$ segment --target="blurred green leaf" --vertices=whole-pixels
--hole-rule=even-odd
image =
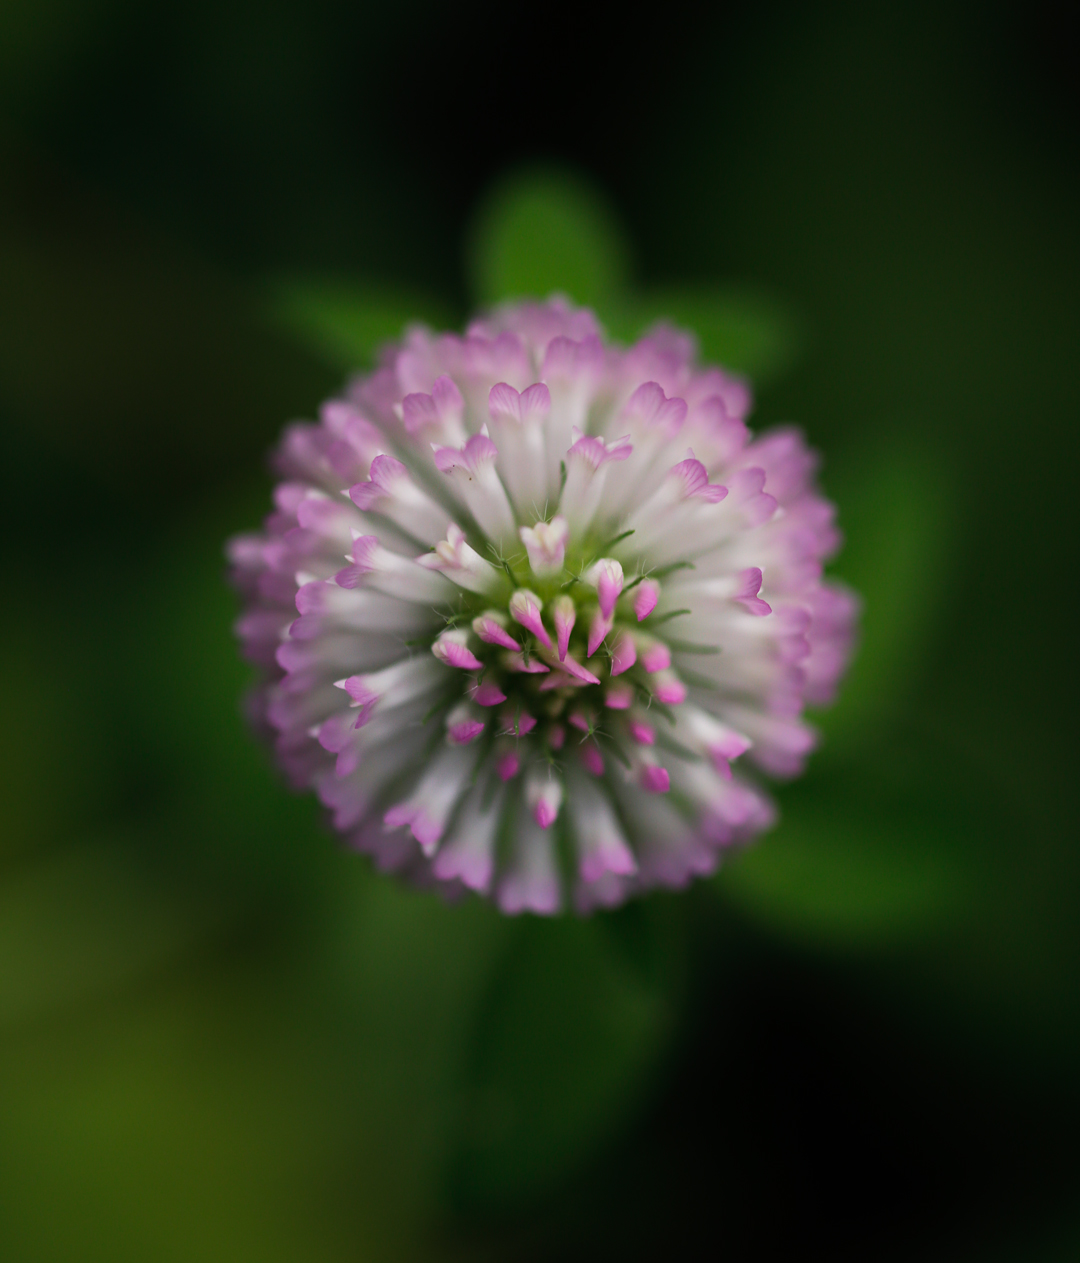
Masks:
[[[876,795],[862,772],[857,790],[849,777],[836,777],[786,799],[780,827],[721,868],[718,888],[775,931],[809,941],[841,947],[865,947],[918,936],[945,918],[966,911],[971,899],[971,867],[950,841],[951,823],[932,810],[884,809],[890,791],[879,785]]]
[[[467,270],[474,298],[483,305],[521,296],[544,297],[557,290],[583,305],[600,307],[629,283],[630,257],[628,241],[611,207],[596,187],[562,169],[531,169],[514,173],[495,185],[479,207],[468,239]]]
[[[885,806],[894,792],[866,752],[883,748],[920,673],[922,658],[943,599],[953,537],[948,475],[912,438],[898,433],[892,440],[856,448],[837,469],[829,468],[828,490],[839,500],[841,524],[849,538],[837,569],[864,600],[859,649],[836,706],[816,718],[826,738],[807,789],[794,787],[781,793],[782,819],[776,833],[734,860],[722,871],[720,886],[775,929],[845,946],[911,937],[968,907],[981,861],[966,848],[964,823],[943,815],[942,804],[908,793],[899,806]]]
[[[777,297],[754,287],[689,285],[654,289],[621,297],[603,308],[603,316],[610,333],[624,340],[633,340],[658,322],[669,323],[695,334],[702,359],[750,377],[755,387],[773,381],[788,371],[797,360],[802,336],[793,310]]]
[[[494,186],[479,209],[469,238],[468,267],[476,299],[485,305],[520,296],[542,297],[560,291],[579,303],[594,307],[613,336],[631,341],[659,322],[669,323],[695,334],[702,358],[751,377],[757,383],[772,381],[789,369],[799,354],[799,326],[791,309],[775,296],[754,287],[687,285],[636,292],[629,289],[629,252],[625,234],[600,191],[565,170],[521,171]],[[270,286],[269,317],[278,328],[286,330],[330,365],[346,370],[370,366],[380,345],[399,337],[408,324],[419,321],[438,328],[454,323],[451,314],[428,295],[331,278],[300,276],[275,280]]]
[[[269,286],[268,318],[279,328],[288,332],[328,364],[344,371],[371,368],[380,345],[399,338],[409,324],[420,322],[442,329],[452,323],[452,316],[444,306],[430,296],[393,287],[373,285],[332,278],[300,276],[275,280]]]
[[[931,453],[911,436],[894,430],[890,438],[857,447],[826,470],[828,492],[838,503],[845,544],[832,572],[853,587],[863,601],[859,644],[850,670],[841,687],[838,702],[817,720],[826,736],[824,758],[857,753],[862,742],[892,720],[924,670],[935,626],[946,599],[946,585],[955,548],[955,495],[949,469],[942,465],[939,452]]]
[[[798,354],[799,334],[793,314],[780,300],[759,289],[686,285],[635,292],[630,286],[630,253],[625,233],[600,190],[564,170],[531,170],[517,172],[493,187],[474,220],[467,263],[475,296],[484,304],[522,296],[542,297],[560,291],[578,302],[595,308],[613,336],[632,341],[657,322],[669,322],[696,334],[703,358],[760,380],[775,378],[789,367]]]

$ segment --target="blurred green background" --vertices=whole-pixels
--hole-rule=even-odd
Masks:
[[[11,603],[0,629],[0,1258],[11,1263],[142,1263],[683,1257],[1064,1260],[1080,1255],[1080,968],[1074,571],[1080,321],[1074,14],[1047,3],[668,5],[644,21],[567,8],[226,0],[1,0],[0,5],[0,546]],[[805,779],[779,789],[782,825],[709,882],[585,921],[504,920],[476,901],[454,907],[399,887],[336,847],[310,798],[289,795],[244,727],[221,540],[264,515],[270,484],[263,459],[284,421],[307,414],[410,317],[459,325],[477,302],[556,286],[591,304],[621,338],[662,314],[696,327],[706,354],[755,376],[758,425],[796,419],[819,450],[848,542],[835,568],[866,598],[862,648]]]

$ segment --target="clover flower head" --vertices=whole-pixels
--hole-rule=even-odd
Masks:
[[[489,894],[506,913],[611,906],[653,886],[677,887],[716,868],[725,850],[769,827],[775,812],[755,773],[797,775],[815,740],[801,710],[829,700],[848,656],[857,609],[852,595],[822,578],[822,563],[839,545],[831,507],[815,489],[815,459],[793,428],[752,437],[745,424],[751,397],[743,381],[696,362],[693,339],[661,327],[627,349],[605,342],[592,313],[555,300],[504,306],[456,337],[415,328],[311,424],[290,427],[277,454],[281,480],[263,532],[230,542],[233,576],[247,603],[237,628],[247,655],[264,669],[255,707],[293,784],[314,789],[350,845],[419,883]]]

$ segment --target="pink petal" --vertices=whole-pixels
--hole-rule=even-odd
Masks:
[[[658,682],[654,690],[657,700],[668,705],[678,705],[684,702],[687,695],[687,688],[676,676],[668,679]]]
[[[539,661],[535,656],[530,656],[527,662],[523,653],[515,653],[507,656],[506,663],[508,669],[516,673],[535,674],[547,674],[551,668]]]
[[[520,400],[521,419],[523,423],[542,420],[550,412],[551,402],[550,392],[547,385],[541,382],[536,382],[521,393]]]
[[[591,731],[593,725],[590,717],[580,710],[574,710],[568,718],[568,722],[574,727],[583,732],[588,733]]]
[[[758,596],[763,578],[762,571],[757,568],[748,568],[738,573],[739,586],[733,599],[751,614],[758,616],[764,616],[772,613],[772,607]]]
[[[536,804],[533,811],[534,817],[538,825],[544,829],[548,828],[554,821],[557,817],[557,811],[555,807],[545,799],[541,798]]]
[[[577,679],[564,670],[558,670],[550,673],[539,687],[539,693],[548,692],[563,687],[583,687],[589,681],[582,681]]]
[[[640,584],[634,603],[634,611],[638,621],[643,621],[655,608],[659,598],[660,588],[656,581],[646,579]]]
[[[522,712],[516,715],[502,716],[502,725],[501,734],[518,737],[525,736],[535,728],[537,722],[535,718],[526,712]]]
[[[605,618],[610,618],[616,603],[624,585],[624,575],[622,565],[614,558],[602,558],[592,566],[586,575],[585,581],[596,586],[601,611]]]
[[[521,421],[521,398],[518,391],[507,383],[501,382],[493,386],[489,393],[488,406],[492,418],[506,418]]]
[[[636,649],[632,637],[625,631],[619,634],[614,644],[610,674],[613,677],[621,674],[633,666],[637,658]]]
[[[438,638],[432,646],[432,652],[437,659],[450,666],[466,670],[481,670],[484,664],[466,647],[456,641],[445,638]]]
[[[669,399],[658,382],[652,381],[643,384],[636,389],[626,404],[623,415],[649,426],[657,426],[665,430],[669,438],[674,437],[684,422],[687,412],[687,404],[683,399],[675,397]]]
[[[640,771],[639,782],[644,790],[653,793],[667,793],[670,788],[670,777],[666,769],[657,765],[645,764]]]
[[[593,775],[599,777],[604,774],[605,767],[603,758],[595,741],[590,740],[581,744],[578,751],[580,760],[587,770]]]
[[[642,656],[642,665],[645,671],[650,674],[669,668],[671,664],[671,656],[669,647],[663,643],[658,643],[645,650]]]
[[[429,394],[419,392],[406,395],[402,403],[403,424],[410,435],[415,435],[423,426],[439,424],[439,417],[433,397]]]
[[[502,781],[507,782],[518,774],[521,765],[518,754],[512,751],[504,754],[499,758],[496,767],[497,773]]]
[[[622,683],[607,687],[605,698],[605,706],[610,709],[621,710],[629,709],[634,699],[634,690],[629,684]]]
[[[511,597],[509,608],[512,618],[538,638],[548,648],[553,647],[550,637],[541,620],[540,613],[541,608],[537,598],[525,590],[519,590]]]
[[[585,684],[599,684],[600,680],[595,674],[577,662],[573,657],[568,655],[562,665],[562,669],[579,681]]]
[[[473,620],[472,627],[481,640],[515,651],[520,651],[521,646],[493,617],[482,615]]]
[[[650,746],[655,744],[656,737],[655,730],[650,724],[638,719],[630,719],[628,723],[628,728],[633,739],[639,744]]]
[[[439,416],[443,418],[450,416],[460,418],[464,411],[465,404],[462,394],[452,378],[444,374],[437,378],[432,389],[432,397]]]
[[[576,612],[573,600],[565,594],[556,598],[553,607],[553,614],[558,646],[558,654],[560,661],[565,660],[567,653],[570,635],[576,622]]]
[[[500,704],[506,700],[506,696],[494,682],[486,682],[476,686],[472,693],[473,700],[480,706],[489,707]]]
[[[599,608],[594,615],[590,627],[587,652],[587,657],[592,657],[611,629],[614,619],[604,617]]]

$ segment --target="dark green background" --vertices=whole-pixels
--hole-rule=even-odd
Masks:
[[[13,1263],[683,1257],[1058,1260],[1080,1252],[1077,1055],[1080,1049],[1074,584],[1078,313],[1077,103],[1068,79],[1076,35],[1064,9],[1042,4],[662,6],[649,18],[557,8],[225,0],[4,0],[0,5],[0,536],[7,603],[0,634],[0,1257]],[[664,311],[698,326],[705,349],[758,376],[758,424],[797,419],[820,450],[848,543],[836,567],[866,598],[862,649],[805,779],[779,790],[783,824],[711,881],[585,921],[502,920],[489,907],[405,891],[335,846],[310,798],[289,796],[244,727],[220,543],[264,514],[270,484],[262,460],[283,422],[312,410],[374,342],[415,314],[460,325],[475,301],[555,282],[592,301],[620,335]]]

